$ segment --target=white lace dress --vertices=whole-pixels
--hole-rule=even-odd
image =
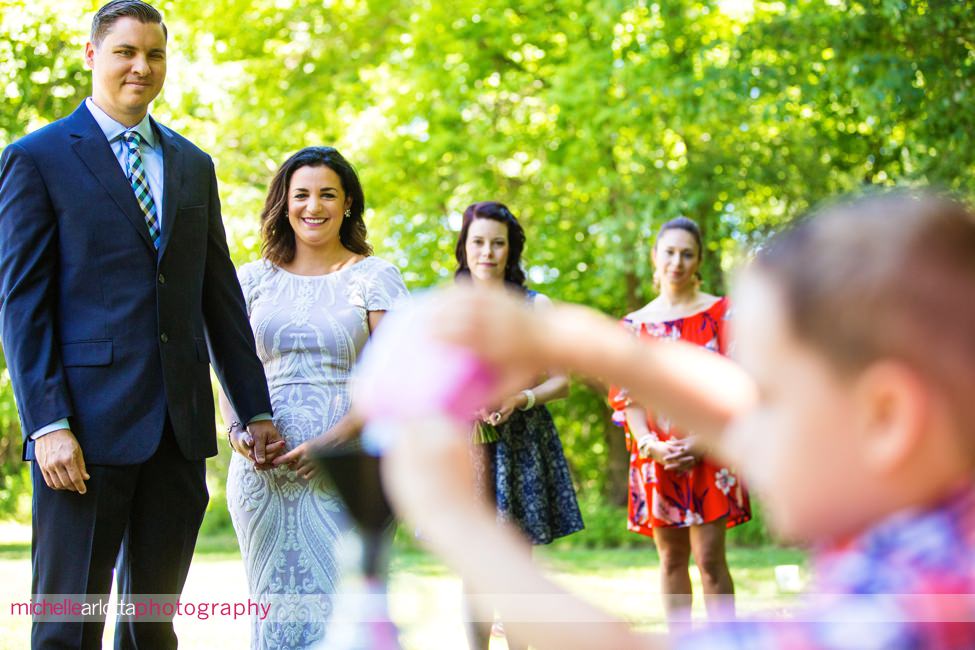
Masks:
[[[370,256],[351,266],[324,276],[298,276],[261,260],[241,266],[239,274],[258,351],[266,372],[276,424],[290,449],[332,428],[349,409],[348,375],[369,335],[367,312],[388,310],[408,294],[399,271],[392,264]],[[340,500],[322,488],[321,479],[306,482],[288,468],[257,472],[248,460],[235,453],[230,466],[227,488],[228,504],[244,560],[252,598],[273,605],[267,620],[252,619],[252,649],[286,650],[311,647],[323,637],[338,579],[336,544],[347,526]]]

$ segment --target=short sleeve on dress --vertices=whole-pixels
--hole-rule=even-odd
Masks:
[[[409,294],[398,268],[388,262],[378,259],[373,271],[365,280],[365,306],[367,311],[389,311],[401,301],[408,298]]]
[[[727,297],[723,297],[716,305],[715,318],[717,322],[719,352],[724,355],[730,356],[733,348],[733,341],[730,335],[730,324],[733,314],[733,310]]]
[[[243,264],[237,271],[238,280],[242,290],[247,310],[248,317],[250,316],[253,303],[255,301],[260,283],[261,272],[266,267],[263,259]]]

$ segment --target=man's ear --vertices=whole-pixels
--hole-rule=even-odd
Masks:
[[[86,43],[84,53],[84,58],[86,67],[90,69],[94,68],[95,45],[90,41]]]
[[[850,443],[860,447],[866,470],[878,475],[888,475],[896,472],[912,461],[925,443],[925,434],[930,420],[932,395],[929,388],[917,371],[900,362],[891,360],[874,363],[861,373],[853,385],[853,419],[851,431],[856,438]]]

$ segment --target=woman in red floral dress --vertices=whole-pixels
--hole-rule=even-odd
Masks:
[[[692,555],[701,573],[706,607],[710,615],[732,611],[734,587],[725,556],[725,530],[751,519],[749,498],[735,472],[702,456],[690,435],[672,428],[663,413],[652,415],[629,399],[625,388],[613,388],[609,394],[615,420],[626,428],[627,447],[630,453],[628,529],[654,538],[661,559],[661,588],[668,620],[673,624],[690,620],[691,588],[688,564]],[[699,227],[690,219],[678,218],[663,224],[653,248],[654,279],[660,293],[656,299],[624,319],[624,325],[640,337],[680,339],[725,355],[727,348],[728,300],[699,291],[698,270],[703,252]]]

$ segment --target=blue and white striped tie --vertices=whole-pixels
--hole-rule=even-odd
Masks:
[[[142,139],[141,135],[135,131],[125,131],[122,136],[127,148],[127,159],[128,177],[138,202],[144,214],[150,237],[156,249],[160,247],[160,229],[156,206],[146,176],[145,170],[140,151],[140,146]]]

